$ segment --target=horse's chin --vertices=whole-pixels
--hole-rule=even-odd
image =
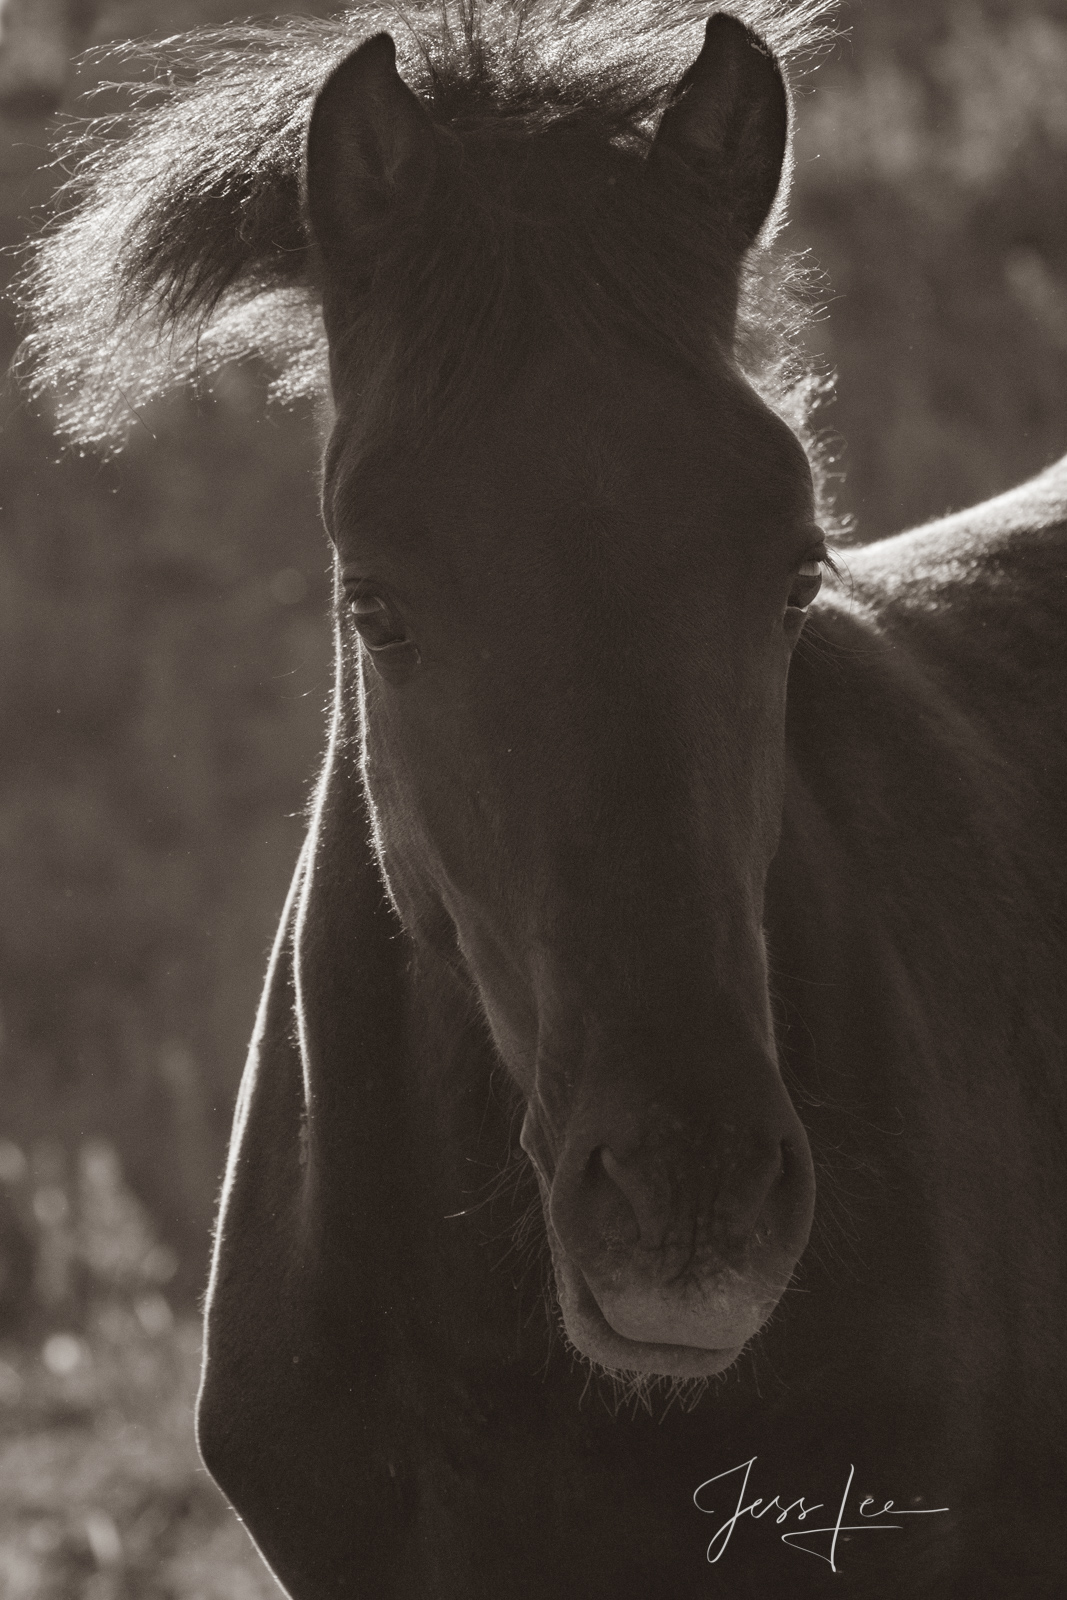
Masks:
[[[723,1372],[735,1362],[747,1342],[765,1319],[765,1315],[740,1318],[740,1325],[730,1328],[722,1345],[687,1344],[670,1340],[636,1339],[618,1330],[608,1319],[578,1267],[569,1260],[554,1241],[554,1265],[561,1312],[568,1339],[578,1352],[607,1371],[682,1379],[710,1378]]]

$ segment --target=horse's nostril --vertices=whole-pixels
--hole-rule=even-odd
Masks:
[[[639,1229],[639,1242],[645,1249],[660,1249],[664,1243],[667,1221],[666,1211],[655,1195],[647,1180],[618,1160],[608,1146],[602,1146],[599,1151],[600,1162],[605,1174],[625,1198],[634,1214]]]

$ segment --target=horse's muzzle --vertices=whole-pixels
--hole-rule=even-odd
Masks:
[[[697,1134],[689,1120],[656,1103],[637,1107],[620,1094],[607,1107],[588,1104],[570,1120],[556,1159],[536,1107],[528,1109],[521,1140],[539,1176],[562,1313],[569,1338],[581,1352],[605,1367],[675,1376],[707,1376],[725,1369],[772,1314],[808,1240],[814,1204],[814,1180],[807,1138],[774,1068],[760,1074],[755,1096],[749,1079],[744,1106],[728,1105]]]

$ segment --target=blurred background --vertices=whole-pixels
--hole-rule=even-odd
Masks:
[[[245,368],[225,372],[209,395],[184,396],[150,408],[117,462],[62,455],[49,426],[7,383],[0,401],[0,1587],[5,1600],[252,1600],[279,1593],[195,1458],[190,1427],[208,1240],[232,1107],[269,947],[301,836],[303,810],[322,745],[329,676],[327,554],[316,511],[317,439],[310,413],[265,408],[262,377]],[[840,9],[846,33],[802,89],[792,238],[824,271],[827,311],[811,326],[812,347],[839,378],[822,420],[834,442],[840,507],[862,537],[878,535],[1004,490],[1067,451],[1067,0],[854,0]],[[245,15],[223,2],[0,0],[0,288],[62,174],[49,161],[49,136],[102,72],[71,64],[85,45]],[[6,366],[18,338],[10,309],[0,309],[0,359]]]

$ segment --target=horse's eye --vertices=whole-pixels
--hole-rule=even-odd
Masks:
[[[800,610],[806,608],[814,599],[822,586],[822,565],[816,557],[810,557],[801,564],[794,574],[788,600],[788,607]]]
[[[403,624],[394,614],[387,602],[379,595],[371,593],[360,593],[352,596],[349,601],[349,608],[356,627],[364,644],[373,652],[409,642]]]

